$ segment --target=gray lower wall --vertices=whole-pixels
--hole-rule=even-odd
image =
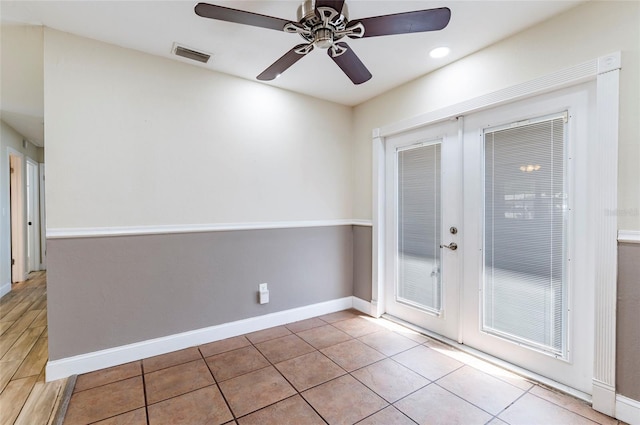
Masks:
[[[368,226],[336,226],[328,227],[239,231],[48,240],[48,278],[49,356],[54,360],[307,305],[353,295],[366,301],[371,301],[372,263],[372,228]],[[617,329],[617,393],[635,400],[640,400],[640,259],[640,244],[623,244],[619,245]],[[257,284],[267,281],[270,291],[270,304],[257,304]]]
[[[351,226],[236,231],[48,240],[48,284],[49,356],[54,360],[289,309],[354,295],[353,272],[354,233]],[[257,289],[260,282],[269,283],[270,304],[260,305],[257,301]],[[366,279],[359,271],[357,279]]]
[[[353,295],[368,302],[372,300],[372,226],[353,226],[353,244],[354,248],[353,259],[354,263],[353,268],[354,277],[353,290]]]
[[[617,316],[616,379],[616,391],[623,396],[640,401],[640,244],[626,243],[619,243],[618,252]]]

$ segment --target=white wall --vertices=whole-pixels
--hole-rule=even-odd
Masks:
[[[352,109],[196,67],[52,30],[45,29],[45,101],[47,172],[47,209],[48,229],[90,228],[118,226],[167,225],[309,220],[351,219],[351,162]]]
[[[382,95],[355,108],[354,117],[354,219],[370,219],[372,212],[371,165],[372,129],[464,101],[523,82],[620,50],[623,55],[623,69],[621,75],[621,106],[619,160],[619,229],[640,230],[640,174],[637,169],[640,162],[640,34],[640,2],[591,1],[450,65]]]
[[[44,91],[43,74],[43,28],[39,26],[17,25],[2,23],[0,27],[1,38],[0,36],[1,70],[0,75],[2,99],[0,106],[3,120],[29,140],[41,146],[43,142],[43,120],[44,112],[43,95]]]

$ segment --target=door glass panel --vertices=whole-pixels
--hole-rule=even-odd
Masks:
[[[440,259],[441,197],[440,191],[441,183],[440,173],[441,151],[441,143],[431,144],[397,151],[397,165],[398,227],[397,232],[398,260],[396,301],[436,313],[441,312],[442,300]]]
[[[564,116],[500,130],[486,131],[484,137],[485,148],[484,159],[485,174],[484,189],[484,276],[483,299],[483,330],[562,357],[566,354],[566,306],[567,298],[565,265],[565,224],[567,205],[567,192],[565,188],[565,129]]]

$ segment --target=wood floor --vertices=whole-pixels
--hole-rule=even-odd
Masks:
[[[47,311],[46,284],[46,272],[35,272],[30,275],[28,280],[13,285],[11,292],[0,299],[0,425],[46,425],[53,422],[55,409],[60,400],[66,380],[61,380],[45,383],[45,367],[48,357]]]

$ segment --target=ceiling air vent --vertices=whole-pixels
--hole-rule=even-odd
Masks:
[[[178,56],[204,63],[208,62],[211,56],[210,54],[205,53],[197,51],[196,50],[179,45],[176,43],[173,48],[173,53]]]

